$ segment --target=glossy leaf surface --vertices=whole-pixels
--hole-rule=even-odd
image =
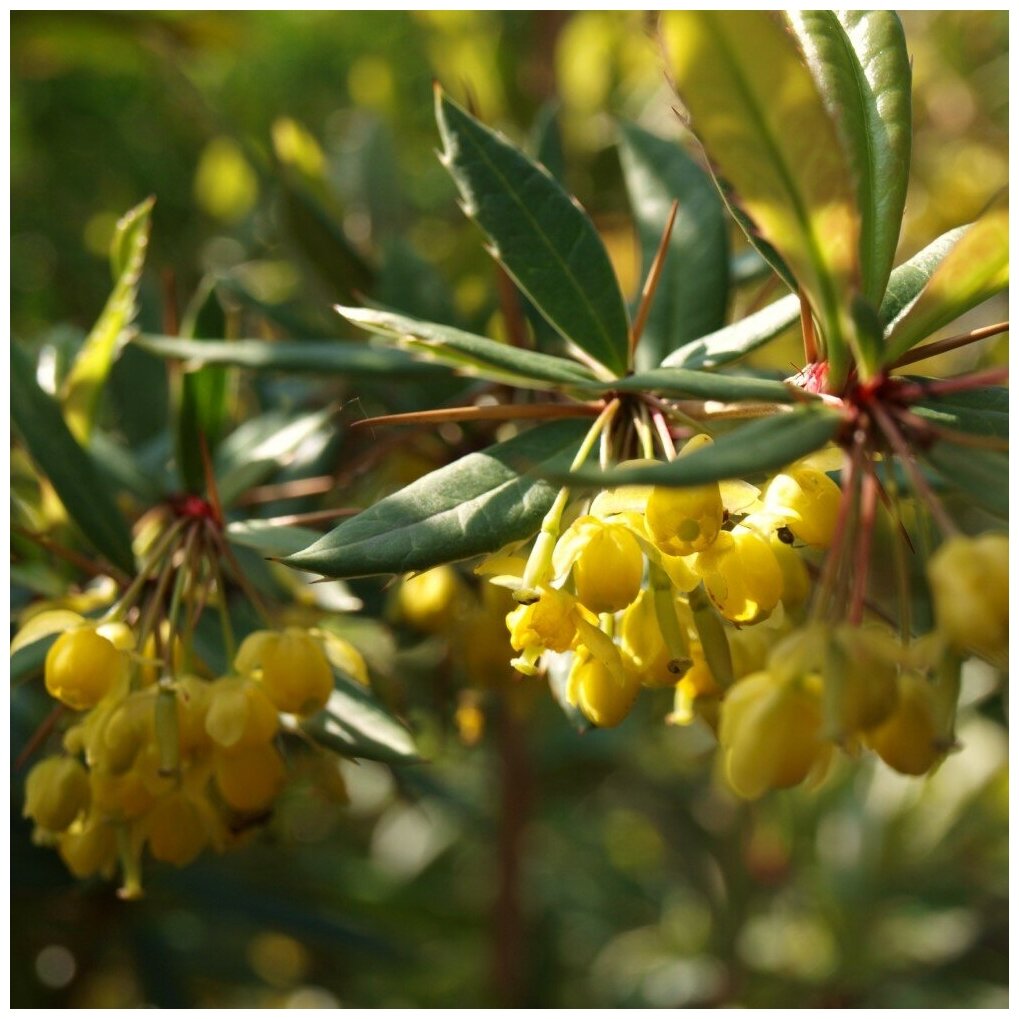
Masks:
[[[118,222],[111,250],[111,266],[114,277],[114,287],[98,319],[83,344],[65,381],[62,396],[65,418],[74,437],[80,441],[87,441],[95,418],[101,392],[119,349],[128,337],[128,331],[136,313],[137,291],[149,238],[151,213],[155,199],[149,198],[131,210]]]
[[[521,289],[558,332],[618,376],[627,369],[629,319],[609,256],[591,220],[545,168],[535,162],[436,90],[436,113],[444,148],[441,158],[459,188],[465,211],[486,232],[493,253]]]
[[[72,434],[56,402],[40,389],[35,379],[33,361],[19,345],[11,347],[11,412],[16,427],[38,467],[48,477],[70,516],[87,539],[114,564],[129,572],[133,569],[134,558],[132,550],[130,528],[117,506],[113,494],[86,450],[81,447]]]
[[[895,253],[907,188],[912,134],[911,101],[911,67],[901,22],[893,11],[802,11],[789,14],[826,107],[838,130],[856,182],[860,219],[861,292],[876,307],[882,300]]]
[[[673,351],[723,326],[727,304],[729,277],[728,227],[720,197],[709,176],[676,143],[657,137],[634,124],[622,124],[620,154],[627,189],[636,222],[642,254],[642,280],[647,274],[655,257],[673,200],[680,202],[658,288],[636,351],[636,369],[656,367]]]
[[[571,420],[540,425],[510,440],[466,456],[431,473],[343,523],[308,548],[283,560],[292,567],[333,577],[350,577],[428,569],[439,564],[494,551],[507,543],[527,537],[536,530],[558,491],[545,477],[567,470],[589,424]]]

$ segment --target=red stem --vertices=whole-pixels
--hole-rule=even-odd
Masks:
[[[852,594],[849,618],[852,625],[858,625],[862,622],[869,567],[877,498],[877,483],[872,464],[867,461],[861,481],[861,496],[859,526],[855,550]]]

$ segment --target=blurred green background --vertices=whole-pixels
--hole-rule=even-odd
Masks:
[[[453,715],[463,665],[442,643],[398,628],[383,672],[433,764],[394,772],[378,764],[343,765],[352,803],[342,809],[299,787],[245,850],[178,871],[151,866],[144,902],[119,903],[110,885],[74,883],[51,851],[31,847],[28,825],[15,818],[12,835],[12,1004],[25,1007],[214,1006],[741,1006],[987,1007],[1007,1004],[1007,746],[995,676],[975,664],[968,671],[959,752],[929,781],[906,780],[871,762],[844,764],[819,792],[799,790],[741,806],[712,781],[709,744],[695,731],[662,726],[669,700],[647,696],[620,730],[577,736],[541,691],[506,691],[496,676],[472,677],[487,719],[480,743],[468,748]],[[622,115],[670,137],[678,134],[651,27],[640,13],[487,12],[76,14],[12,14],[12,324],[15,341],[72,346],[97,316],[110,285],[106,251],[116,218],[151,193],[157,196],[141,320],[157,330],[209,272],[236,288],[266,335],[347,336],[328,305],[365,287],[384,302],[497,329],[494,273],[437,159],[431,88],[434,78],[520,142],[537,135],[555,101],[567,181],[600,226],[626,285],[636,285],[636,253],[615,146],[615,118]],[[903,17],[914,62],[914,161],[901,254],[907,257],[944,230],[972,219],[1007,180],[1007,12],[907,12]],[[15,756],[38,721],[39,703],[22,690],[12,709]],[[338,255],[307,222],[312,207],[341,226],[342,280],[325,270]],[[130,364],[158,411],[166,386],[161,366],[137,354]],[[1005,354],[1004,339],[952,356],[956,365]],[[369,606],[382,604],[378,584],[358,587]],[[13,774],[13,801],[17,809],[24,773]]]

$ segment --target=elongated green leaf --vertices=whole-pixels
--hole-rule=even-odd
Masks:
[[[860,256],[862,293],[875,307],[880,304],[891,271],[900,228],[908,180],[911,143],[911,67],[901,22],[893,11],[802,11],[789,14],[831,120],[835,123],[855,178],[860,216]]]
[[[337,675],[335,682],[335,688],[325,709],[302,724],[302,729],[316,742],[344,756],[382,761],[388,763],[413,763],[420,760],[413,738],[409,730],[389,713],[367,689],[345,676]]]
[[[65,381],[62,396],[65,417],[73,435],[79,441],[87,441],[94,421],[101,391],[119,349],[128,337],[128,330],[136,314],[137,289],[143,266],[149,237],[151,212],[155,198],[149,198],[128,212],[118,223],[111,250],[111,265],[114,276],[114,287],[99,318],[86,338]]]
[[[733,254],[730,260],[730,280],[733,287],[743,286],[764,279],[771,270],[770,265],[756,248],[750,247]]]
[[[797,322],[799,315],[799,302],[796,295],[788,295],[744,319],[695,341],[667,357],[662,367],[679,367],[695,369],[718,367],[736,361],[769,342]],[[881,321],[886,323],[892,320],[915,300],[965,229],[959,228],[943,235],[916,255],[893,270],[880,312]]]
[[[537,387],[552,385],[573,385],[595,381],[593,373],[572,360],[534,351],[525,350],[436,323],[423,322],[385,310],[337,307],[338,311],[351,322],[376,334],[397,340],[403,346],[455,366],[465,372],[496,380],[528,384]]]
[[[965,226],[947,231],[894,270],[890,278],[879,312],[887,336],[889,325],[897,320],[917,299],[937,269],[969,227]]]
[[[978,504],[993,512],[1005,516],[1008,512],[1009,495],[1008,486],[1008,457],[1002,454],[969,446],[963,447],[943,441],[936,443],[924,453],[925,459],[948,483],[964,492]]]
[[[469,455],[422,478],[342,524],[308,548],[282,560],[292,567],[333,577],[351,577],[427,569],[440,564],[491,552],[514,540],[522,539],[535,532],[556,495],[556,487],[543,478],[556,471],[566,471],[589,425],[583,422],[561,421],[538,426],[510,440]]]
[[[728,296],[728,231],[722,203],[709,176],[676,144],[657,137],[633,124],[622,124],[620,153],[624,175],[640,238],[643,272],[646,277],[654,259],[673,200],[679,200],[678,210],[658,288],[636,352],[637,369],[659,366],[668,354],[695,339],[720,328],[724,321]]]
[[[229,374],[222,366],[206,365],[194,371],[183,373],[180,382],[179,402],[176,418],[176,462],[186,489],[200,493],[204,488],[204,477],[200,444],[203,438],[210,452],[214,450],[227,421],[229,393]],[[223,338],[226,334],[226,318],[211,279],[201,285],[184,317],[180,331],[184,338],[206,340]]]
[[[800,316],[800,301],[796,294],[791,294],[731,325],[693,341],[667,357],[661,367],[679,367],[692,369],[713,368],[738,360],[772,340],[798,321]]]
[[[630,375],[609,386],[603,384],[602,391],[627,392],[655,392],[662,395],[729,402],[734,401],[749,401],[785,403],[804,398],[805,394],[798,394],[789,386],[779,381],[668,367],[662,367]]]
[[[1006,387],[983,387],[938,397],[932,396],[926,400],[910,405],[913,412],[938,424],[968,432],[1008,439],[1009,391]],[[910,381],[922,383],[928,380],[920,377],[909,376]]]
[[[346,340],[296,341],[271,341],[247,339],[225,342],[188,340],[175,337],[143,335],[136,341],[139,346],[159,356],[186,361],[196,365],[234,365],[258,371],[277,372],[294,372],[359,376],[381,376],[396,379],[448,374],[442,366],[420,363],[399,350],[381,349]]]
[[[57,404],[39,388],[35,380],[32,359],[16,344],[11,345],[11,411],[14,422],[36,464],[49,479],[69,514],[86,538],[116,565],[127,571],[132,571],[134,561],[129,527],[116,505],[113,495],[93,461],[72,435]]]
[[[529,139],[528,152],[565,188],[566,174],[561,132],[558,117],[560,106],[558,101],[552,100],[544,103],[539,109],[532,124]]]
[[[354,294],[370,290],[374,280],[374,271],[352,245],[341,228],[322,207],[303,187],[292,181],[284,180],[282,196],[284,217],[290,235],[323,282],[333,299],[346,299]]]
[[[224,440],[214,458],[220,498],[226,507],[248,488],[261,483],[288,464],[315,438],[327,441],[326,431],[336,408],[326,408],[319,411],[297,414],[274,410],[246,421]],[[318,451],[316,447],[305,451],[305,455],[313,455]]]
[[[571,476],[581,483],[606,486],[628,484],[685,487],[720,480],[760,474],[783,467],[823,446],[834,437],[842,421],[840,414],[827,409],[813,406],[787,413],[782,413],[756,420],[720,437],[708,447],[672,461],[654,465],[615,468],[605,471],[585,467]]]
[[[566,338],[618,376],[627,370],[629,328],[626,308],[609,257],[593,223],[547,171],[494,132],[482,125],[437,89],[436,116],[445,148],[441,158],[461,192],[465,211],[486,232],[494,255],[543,315]]]
[[[692,115],[692,125],[720,176],[732,190],[735,203],[747,214],[760,236],[777,250],[807,295],[822,326],[833,376],[838,381],[846,369],[846,345],[852,334],[845,315],[858,278],[859,223],[854,185],[833,123],[781,15],[762,11],[673,11],[666,14],[663,24],[670,62],[680,96]]]
[[[885,363],[890,363],[935,331],[1007,287],[1009,275],[1008,212],[1008,194],[1002,194],[974,224],[966,229],[930,276],[927,285],[916,300],[889,323],[886,333]]]
[[[292,554],[306,548],[320,537],[319,532],[304,527],[275,525],[263,520],[253,519],[252,520],[232,522],[227,525],[226,531],[227,537],[231,542],[254,550],[264,555],[275,557]]]

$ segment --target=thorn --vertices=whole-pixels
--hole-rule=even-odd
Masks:
[[[668,250],[668,246],[679,206],[679,201],[674,199],[653,261],[645,281],[636,318],[631,329],[629,357],[630,365],[632,367],[636,350],[645,326],[663,269]]]

